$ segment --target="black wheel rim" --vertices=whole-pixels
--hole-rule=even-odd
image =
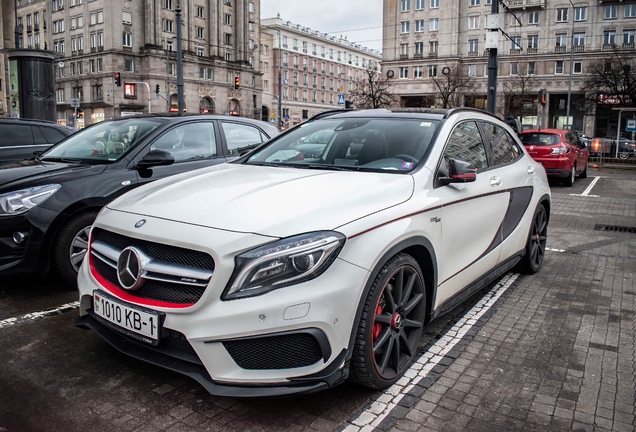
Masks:
[[[540,210],[536,215],[532,227],[532,231],[530,241],[530,260],[534,268],[539,268],[544,258],[547,235],[547,215],[545,210],[542,206]]]
[[[395,270],[383,288],[376,307],[372,335],[372,356],[377,373],[385,380],[392,380],[404,373],[410,365],[411,361],[417,350],[422,330],[424,315],[424,284],[419,274],[412,266],[404,265]]]

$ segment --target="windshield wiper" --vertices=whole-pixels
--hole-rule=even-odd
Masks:
[[[46,162],[48,161],[55,162],[76,163],[82,163],[82,160],[80,159],[65,158],[59,157],[44,157],[37,160]]]
[[[318,164],[302,164],[301,167],[309,169],[325,170],[346,171],[358,171],[360,167],[356,166],[344,166],[338,165]]]

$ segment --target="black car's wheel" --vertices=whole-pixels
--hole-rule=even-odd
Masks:
[[[370,388],[380,389],[388,387],[397,381],[410,366],[418,350],[425,317],[426,297],[424,280],[418,262],[409,255],[400,253],[389,260],[378,274],[362,306],[363,310],[357,331],[351,364],[351,379]]]
[[[619,156],[619,158],[624,160],[629,158],[630,154],[626,152],[620,152],[618,156]]]
[[[579,176],[579,178],[583,179],[587,178],[587,173],[589,162],[590,161],[586,161],[585,167],[584,169]]]
[[[87,251],[88,245],[88,237],[91,226],[98,213],[94,211],[90,211],[74,216],[63,226],[58,235],[53,250],[54,254],[53,259],[54,268],[57,274],[67,283],[71,285],[76,285],[78,271]]]
[[[547,231],[548,219],[546,210],[544,206],[540,203],[534,214],[525,250],[525,255],[522,259],[516,266],[514,270],[526,274],[533,274],[539,271],[544,259],[547,236]]]
[[[576,175],[576,166],[577,165],[573,164],[569,176],[565,179],[564,180],[564,185],[568,187],[572,187],[574,183]]]

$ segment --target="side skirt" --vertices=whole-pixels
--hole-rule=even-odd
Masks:
[[[447,300],[437,308],[431,312],[431,321],[436,318],[447,313],[453,309],[483,288],[488,285],[514,267],[517,263],[525,254],[525,248],[512,256],[472,282],[452,297]]]

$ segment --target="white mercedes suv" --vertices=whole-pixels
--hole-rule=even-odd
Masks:
[[[117,199],[100,212],[91,230],[88,257],[83,263],[78,278],[81,307],[77,326],[91,329],[117,349],[131,356],[191,376],[213,394],[232,396],[261,396],[313,391],[333,386],[348,378],[377,390],[389,386],[405,374],[418,350],[423,327],[512,268],[529,274],[538,271],[543,261],[551,202],[545,170],[528,156],[511,129],[491,114],[471,109],[411,111],[382,110],[326,113],[286,132],[235,161],[170,177],[141,187]],[[170,163],[170,158],[157,158],[158,164]]]

